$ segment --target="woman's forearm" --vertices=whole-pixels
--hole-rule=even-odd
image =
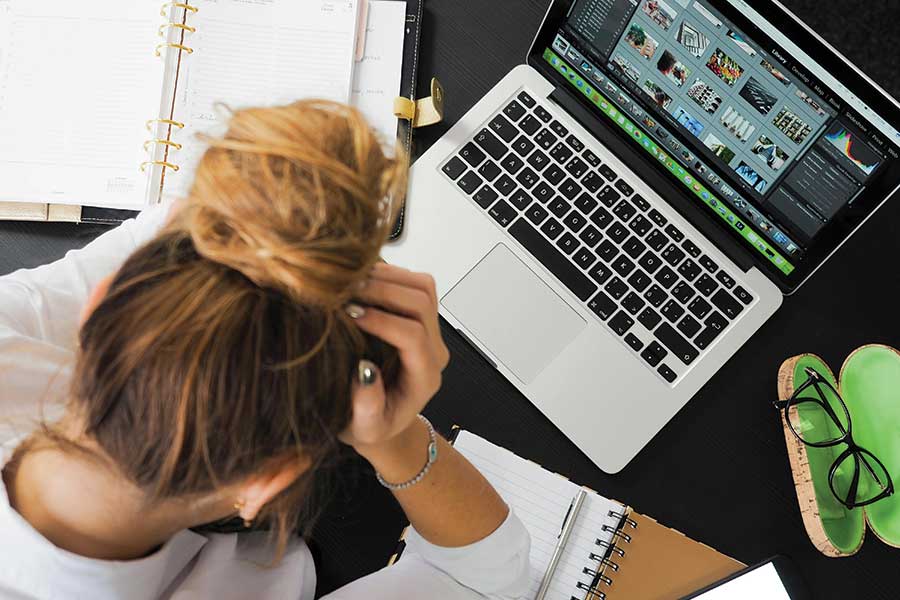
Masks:
[[[424,539],[438,546],[451,547],[465,546],[486,538],[500,526],[508,515],[508,507],[483,475],[439,435],[438,444],[438,457],[425,477],[418,483],[406,489],[393,492],[414,528]],[[421,421],[417,421],[403,433],[379,447],[366,450],[363,455],[388,482],[399,483],[415,477],[426,463],[429,438],[427,428]]]

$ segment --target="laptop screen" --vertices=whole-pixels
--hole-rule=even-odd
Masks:
[[[543,62],[562,76],[664,170],[677,178],[693,200],[706,207],[776,274],[787,280],[800,268],[831,223],[854,205],[879,176],[900,166],[900,133],[742,0],[574,0],[559,28],[541,49]],[[740,17],[746,28],[735,24]]]

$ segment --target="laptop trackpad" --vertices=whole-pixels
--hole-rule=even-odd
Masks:
[[[587,327],[587,323],[547,285],[503,244],[499,244],[460,282],[442,300],[442,305],[467,328],[469,332],[523,382],[529,384]]]

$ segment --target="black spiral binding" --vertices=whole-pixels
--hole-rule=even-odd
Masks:
[[[637,522],[628,517],[627,509],[622,512],[609,511],[607,517],[615,520],[615,525],[603,524],[602,532],[612,533],[611,542],[599,539],[594,543],[604,550],[599,553],[591,553],[589,557],[590,561],[596,564],[595,568],[584,567],[582,573],[591,577],[590,583],[579,581],[576,588],[587,593],[581,599],[573,595],[570,600],[607,600],[607,594],[599,588],[603,586],[608,588],[613,586],[615,573],[619,572],[620,564],[615,561],[626,556],[626,550],[620,546],[632,543],[632,535],[623,530],[627,527],[635,531],[638,526]]]

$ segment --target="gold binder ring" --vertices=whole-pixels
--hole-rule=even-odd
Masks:
[[[161,37],[165,37],[165,32],[167,28],[177,28],[189,33],[195,33],[197,28],[179,23],[165,23],[159,27],[158,36]]]
[[[155,55],[158,57],[162,56],[161,49],[167,47],[175,48],[187,52],[188,54],[192,54],[194,50],[192,48],[185,46],[181,44],[173,43],[161,43],[163,44],[158,44],[155,51]]]
[[[180,171],[180,166],[164,161],[148,161],[140,164],[140,170],[144,173],[149,165],[156,165],[161,166],[164,168],[168,168],[176,172]]]
[[[181,150],[183,145],[169,140],[157,139],[154,140],[149,140],[144,143],[144,150],[149,151],[150,146],[155,145],[164,145],[173,148],[177,150]]]
[[[179,129],[184,129],[186,124],[168,119],[153,119],[146,122],[146,127],[148,131],[152,132],[152,128],[153,124],[164,124],[168,125],[173,126]]]
[[[178,2],[167,2],[162,5],[161,11],[160,15],[164,17],[168,16],[168,9],[173,8],[181,8],[185,10],[193,13],[197,13],[199,9],[186,3]]]

